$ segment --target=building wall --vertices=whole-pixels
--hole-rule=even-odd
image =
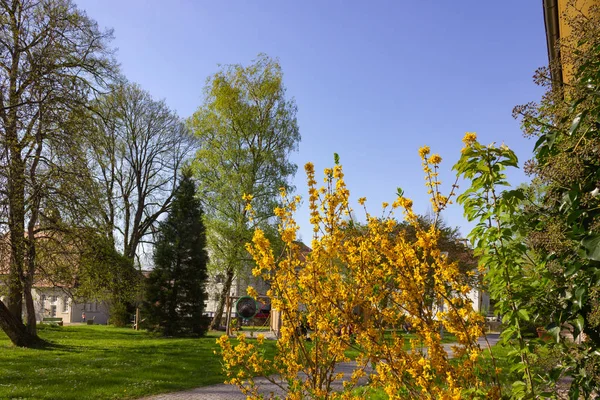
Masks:
[[[76,323],[81,323],[89,321],[93,320],[95,324],[107,324],[109,317],[109,308],[106,302],[101,302],[78,303],[73,304],[72,308],[71,317],[71,322]],[[83,319],[83,315],[85,312],[85,321]]]
[[[569,37],[572,31],[567,21],[577,15],[578,12],[583,12],[584,16],[587,14],[590,6],[600,6],[600,0],[576,0],[576,8],[568,7],[572,0],[557,0],[559,27],[559,37],[564,38]],[[564,82],[568,83],[573,76],[573,69],[571,65],[562,61],[562,73]]]
[[[62,318],[64,324],[71,322],[70,318],[72,305],[72,302],[68,296],[59,289],[53,288],[36,288],[32,290],[32,294],[36,311],[36,321],[42,322],[44,317]]]
[[[246,269],[248,270],[238,273],[232,284],[229,295],[236,298],[247,296],[247,290],[248,286],[254,287],[261,296],[265,296],[269,287],[263,279],[255,277],[251,274],[251,268]],[[206,286],[207,299],[205,303],[205,313],[211,317],[213,316],[216,311],[220,294],[223,288],[224,277],[214,273],[208,280]],[[232,313],[231,318],[235,317],[235,311],[232,307]],[[226,310],[224,310],[223,318],[226,318]]]
[[[470,298],[473,304],[473,309],[477,312],[484,312],[489,315],[490,309],[490,300],[489,295],[485,292],[478,289],[471,289],[467,296]]]
[[[86,321],[93,320],[95,324],[108,324],[109,310],[108,305],[104,302],[75,303],[64,292],[57,288],[36,288],[32,291],[36,312],[36,321],[41,322],[46,317],[62,318],[63,323],[74,323],[83,322],[83,314],[85,311]]]

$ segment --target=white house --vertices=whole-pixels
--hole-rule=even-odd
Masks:
[[[104,302],[97,301],[79,302],[75,302],[70,294],[71,284],[62,282],[62,288],[48,280],[40,273],[35,276],[34,286],[32,292],[36,316],[36,321],[42,322],[44,318],[61,318],[64,323],[74,323],[88,321],[99,324],[107,324],[109,313],[108,305]],[[4,300],[6,293],[4,278],[8,275],[8,271],[10,263],[10,245],[7,239],[7,235],[3,235],[0,239],[0,300]],[[71,257],[68,254],[63,257],[69,263],[76,263],[75,258]],[[24,315],[26,313],[25,305],[23,306]]]

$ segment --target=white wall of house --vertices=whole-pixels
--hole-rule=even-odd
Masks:
[[[45,317],[62,318],[63,323],[72,323],[83,322],[83,312],[85,312],[86,320],[94,320],[94,324],[107,324],[109,312],[107,304],[103,302],[76,303],[68,296],[64,292],[57,288],[36,288],[32,291],[36,313],[36,320],[41,323]]]
[[[473,303],[473,309],[477,312],[482,312],[489,313],[490,309],[490,300],[489,295],[485,292],[479,289],[474,288],[468,293],[468,297],[470,298]]]
[[[59,289],[55,288],[34,288],[32,292],[36,313],[36,321],[41,322],[45,317],[62,318],[64,324],[70,322],[71,301],[69,297]]]
[[[268,286],[263,279],[255,277],[251,274],[250,267],[249,270],[242,273],[238,273],[232,284],[229,295],[237,297],[246,296],[248,286],[254,287],[260,295],[265,295],[268,288]],[[206,286],[207,299],[205,302],[205,312],[212,317],[215,311],[216,311],[221,292],[223,288],[224,276],[221,274],[214,274],[209,277]]]
[[[95,324],[107,324],[109,316],[109,310],[108,305],[104,302],[89,302],[87,303],[75,303],[72,307],[71,322],[84,322],[83,317],[85,313],[85,322],[93,320]]]

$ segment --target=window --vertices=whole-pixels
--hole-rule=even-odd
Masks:
[[[50,297],[50,302],[52,303],[56,303],[57,301],[57,297],[58,296],[54,295]]]
[[[64,313],[68,312],[69,300],[69,298],[68,297],[64,297],[63,301],[63,305],[62,312]]]
[[[56,317],[57,308],[56,305],[52,305],[51,307],[50,314],[51,317]]]
[[[40,300],[43,307],[46,300],[46,296],[47,295],[43,294],[40,296]]]

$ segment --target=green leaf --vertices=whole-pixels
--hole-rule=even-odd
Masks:
[[[529,321],[529,316],[526,310],[522,309],[519,309],[518,312],[519,317],[523,320],[525,321]]]
[[[597,235],[592,235],[587,237],[582,240],[581,244],[586,250],[586,258],[596,261],[600,261],[600,234],[595,234]]]
[[[551,149],[556,139],[557,133],[556,131],[552,131],[546,135],[547,137],[548,148]]]
[[[575,303],[580,307],[584,306],[583,305],[583,297],[585,294],[587,290],[588,289],[584,286],[580,286],[582,287],[578,287],[575,291]]]
[[[548,139],[547,135],[541,135],[534,145],[534,147],[533,151],[536,152],[536,151],[539,147],[544,146],[546,142]]]
[[[579,128],[582,118],[582,113],[580,113],[574,118],[570,128],[569,131],[569,136],[573,135],[577,130]]]
[[[512,383],[513,391],[519,392],[523,392],[526,390],[526,386],[525,382],[521,381],[516,381]]]
[[[570,400],[578,400],[579,398],[580,391],[578,385],[571,385],[568,395]]]
[[[340,157],[339,157],[338,153],[334,153],[334,161],[335,165],[339,165],[340,161]]]
[[[576,319],[574,320],[573,321],[574,326],[578,331],[579,332],[583,331],[583,330],[585,323],[584,318],[582,315],[578,315]]]
[[[403,189],[399,187],[397,187],[397,193],[396,193],[398,197],[403,197],[404,193]]]
[[[557,342],[559,342],[560,337],[560,333],[561,329],[560,326],[556,326],[552,328],[551,327],[548,331],[547,329],[547,334],[553,337],[553,339]]]

